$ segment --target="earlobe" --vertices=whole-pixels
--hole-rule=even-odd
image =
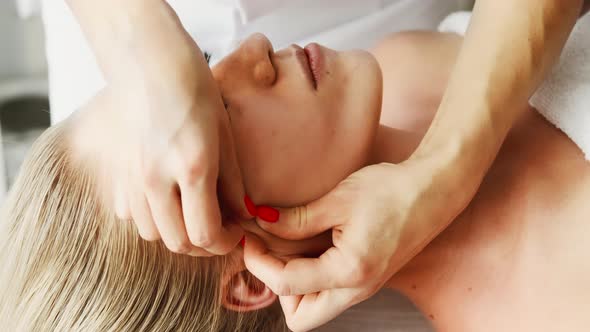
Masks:
[[[224,286],[224,294],[222,303],[225,308],[231,310],[238,312],[246,312],[263,309],[271,305],[276,301],[277,297],[274,293],[259,280],[246,271],[242,271],[233,275]]]

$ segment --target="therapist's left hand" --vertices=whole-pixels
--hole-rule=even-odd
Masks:
[[[424,168],[425,163],[408,161],[398,165],[382,164],[367,167],[353,174],[325,196],[305,206],[289,209],[279,209],[280,217],[276,223],[269,223],[258,218],[258,224],[267,231],[285,239],[303,239],[331,230],[333,246],[318,258],[301,258],[285,262],[270,254],[261,242],[247,237],[244,257],[247,268],[279,296],[288,327],[294,331],[307,331],[327,322],[351,306],[368,298],[378,291],[401,267],[427,244],[442,229],[432,229],[431,219],[447,218],[449,222],[454,217],[453,212],[462,208],[456,204],[464,204],[470,197],[464,198],[462,203],[458,196],[444,191],[454,186],[450,184],[439,186],[436,182],[441,178]]]

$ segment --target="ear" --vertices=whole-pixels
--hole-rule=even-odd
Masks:
[[[268,307],[276,301],[277,297],[274,293],[259,280],[247,271],[245,270],[234,274],[235,275],[222,279],[226,280],[222,286],[224,294],[222,304],[227,309],[239,312],[247,312],[262,309]]]

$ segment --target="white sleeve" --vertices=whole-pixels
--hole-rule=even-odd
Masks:
[[[39,0],[15,0],[16,2],[16,8],[18,13],[21,18],[28,18],[32,16],[40,13],[40,9],[41,5]]]

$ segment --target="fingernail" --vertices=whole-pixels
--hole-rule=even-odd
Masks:
[[[245,240],[246,240],[245,236],[243,236],[240,241],[239,243],[241,247],[244,247],[245,245]]]
[[[257,208],[247,194],[244,197],[244,202],[249,213],[254,217],[258,216],[257,215]]]
[[[259,206],[257,209],[257,216],[261,219],[267,222],[274,223],[278,221],[280,215],[279,211],[271,207],[267,206]]]

